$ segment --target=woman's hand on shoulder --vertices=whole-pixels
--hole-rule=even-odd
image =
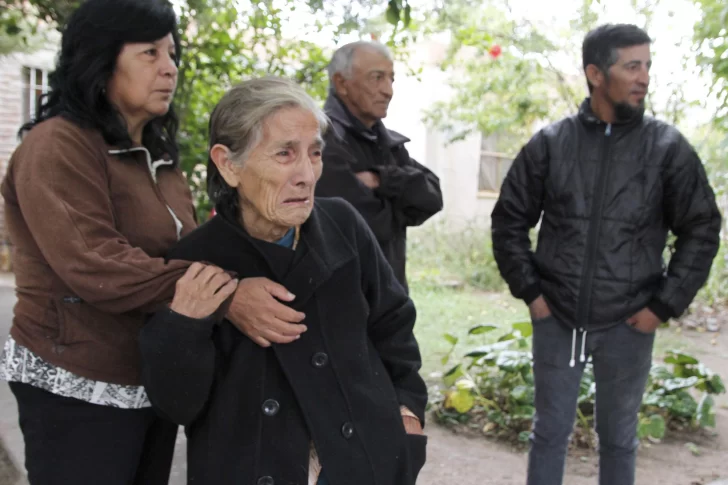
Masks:
[[[186,317],[197,319],[205,318],[213,314],[227,298],[231,296],[237,288],[238,280],[233,278],[219,267],[205,265],[197,262],[192,264],[184,275],[177,281],[174,298],[170,306],[171,310]]]

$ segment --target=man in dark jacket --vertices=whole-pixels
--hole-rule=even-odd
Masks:
[[[326,114],[331,118],[332,126],[326,136],[326,144],[323,155],[323,174],[316,188],[316,195],[326,197],[342,197],[353,205],[362,215],[374,233],[399,282],[406,286],[406,227],[419,225],[441,210],[443,205],[438,176],[411,158],[404,146],[409,139],[396,132],[386,129],[381,120],[385,117],[393,92],[394,73],[392,59],[386,47],[381,44],[361,41],[345,45],[335,52],[329,66],[330,93],[325,105]]]
[[[587,34],[583,44],[583,64],[591,96],[582,104],[579,114],[553,124],[537,133],[520,152],[507,176],[492,216],[493,249],[500,270],[514,295],[528,303],[532,319],[536,411],[528,469],[528,485],[557,485],[562,483],[565,455],[574,420],[581,377],[587,356],[591,354],[596,382],[596,428],[600,439],[600,485],[632,485],[634,480],[638,412],[651,364],[654,334],[660,323],[682,314],[706,279],[719,245],[721,217],[700,159],[676,128],[644,116],[651,61],[649,36],[633,25],[605,25]],[[677,236],[675,251],[665,268],[662,257],[669,230]],[[531,251],[529,232],[543,215],[536,252]]]

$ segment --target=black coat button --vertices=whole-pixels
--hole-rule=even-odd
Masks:
[[[326,366],[328,362],[329,358],[327,354],[322,352],[318,352],[313,355],[313,356],[311,361],[313,366],[316,368],[321,368]]]
[[[280,409],[280,405],[277,401],[272,399],[269,399],[263,402],[262,409],[263,413],[267,416],[273,416],[278,413]]]
[[[258,485],[273,485],[275,484],[274,479],[270,476],[263,476],[258,479],[257,484]]]
[[[341,432],[344,438],[349,439],[353,436],[354,432],[354,428],[352,423],[348,422],[347,422],[342,425]]]

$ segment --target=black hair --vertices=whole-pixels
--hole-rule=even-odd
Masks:
[[[605,24],[589,32],[583,41],[582,52],[583,68],[585,72],[588,65],[596,65],[607,77],[609,68],[616,63],[619,57],[618,49],[648,44],[653,41],[643,29],[631,24]],[[593,88],[587,79],[590,93]]]
[[[49,92],[41,97],[34,119],[22,126],[20,136],[41,122],[56,116],[61,116],[85,128],[91,128],[100,131],[107,143],[125,148],[131,147],[132,142],[124,119],[106,97],[105,88],[114,71],[117,59],[124,45],[128,43],[157,41],[169,34],[173,35],[178,60],[181,52],[175,12],[167,0],[86,0],[72,15],[62,31],[61,47],[54,70],[49,77]],[[142,143],[156,159],[166,156],[176,162],[178,158],[176,139],[178,119],[171,105],[167,113],[150,121],[143,130]]]

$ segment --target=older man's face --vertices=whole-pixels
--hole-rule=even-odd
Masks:
[[[307,220],[313,208],[315,186],[322,173],[321,155],[323,146],[318,119],[310,112],[300,108],[287,108],[278,111],[267,119],[264,125],[263,139],[253,151],[238,173],[239,180],[238,189],[247,217],[252,213],[263,225],[267,224],[280,228],[289,228],[301,224]],[[246,224],[256,224],[255,220],[246,220]]]
[[[354,53],[351,78],[341,79],[337,87],[337,93],[350,111],[369,128],[379,120],[387,116],[388,107],[393,95],[394,74],[392,61],[375,49],[361,48]]]

